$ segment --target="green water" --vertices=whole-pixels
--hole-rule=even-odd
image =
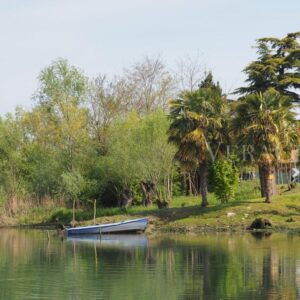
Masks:
[[[87,239],[62,240],[52,231],[49,242],[45,231],[33,230],[2,230],[0,236],[0,299],[152,299],[300,299],[300,237],[296,235],[278,234],[255,237],[250,234],[218,234],[190,236],[184,235],[172,235],[150,238],[143,236],[111,236],[100,239]]]

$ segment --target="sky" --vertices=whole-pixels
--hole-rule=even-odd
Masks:
[[[300,30],[299,14],[300,0],[144,0],[8,0],[0,0],[0,115],[13,111],[17,105],[29,109],[33,106],[32,95],[37,89],[39,72],[57,58],[64,58],[84,72],[85,76],[92,77],[105,73],[109,75],[120,74],[124,68],[129,67],[146,56],[160,56],[170,68],[174,68],[180,58],[198,56],[202,65],[213,72],[215,78],[219,81],[225,92],[229,93],[242,85],[245,78],[242,72],[243,68],[256,57],[254,46],[257,38],[270,36],[283,37],[288,33]]]

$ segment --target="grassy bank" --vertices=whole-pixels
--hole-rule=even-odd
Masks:
[[[293,192],[284,192],[280,195],[273,198],[273,203],[269,204],[264,203],[262,198],[241,201],[237,200],[226,204],[221,204],[214,198],[213,193],[209,195],[210,206],[206,208],[200,208],[200,197],[177,197],[173,199],[169,208],[159,209],[155,206],[146,208],[141,206],[133,206],[127,209],[113,208],[98,208],[96,223],[112,222],[127,219],[147,216],[150,220],[149,233],[162,231],[175,232],[225,231],[232,231],[245,230],[251,223],[256,218],[262,217],[270,220],[274,230],[300,230],[300,192],[297,190]],[[25,216],[21,216],[17,221],[18,224],[26,225],[33,224],[46,224],[53,223],[57,218],[63,223],[68,224],[72,219],[72,210],[64,208],[41,208],[37,209],[33,209]],[[76,219],[79,224],[92,224],[93,214],[92,209],[87,211],[79,210],[76,211]]]

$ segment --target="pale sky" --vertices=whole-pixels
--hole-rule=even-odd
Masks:
[[[84,71],[86,76],[93,77],[100,73],[121,74],[123,67],[128,67],[146,55],[154,56],[159,54],[168,66],[173,67],[180,57],[194,57],[199,55],[201,61],[208,69],[212,70],[215,77],[221,84],[226,93],[244,84],[242,70],[255,56],[255,51],[252,47],[255,43],[255,39],[268,36],[283,37],[286,33],[300,30],[300,0],[147,0],[0,0],[0,114],[14,111],[17,104],[29,109],[32,104],[31,97],[38,85],[37,77],[40,71],[58,57],[66,58],[73,65]]]

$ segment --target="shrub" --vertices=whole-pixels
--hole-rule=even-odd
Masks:
[[[239,177],[238,176],[238,170],[234,163],[234,159],[227,159],[225,160],[220,160],[216,161],[213,165],[214,188],[214,190],[217,198],[223,203],[227,202],[233,199],[235,195],[237,187]]]

